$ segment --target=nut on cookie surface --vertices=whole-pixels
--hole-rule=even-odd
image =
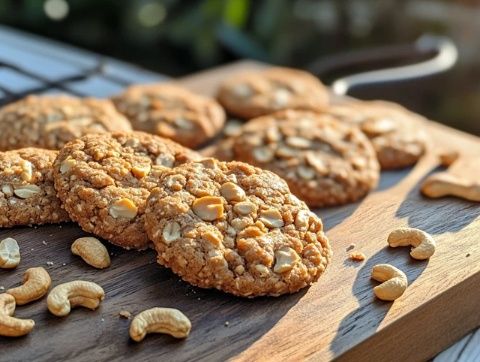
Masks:
[[[222,107],[213,99],[193,93],[185,88],[172,84],[147,84],[130,86],[124,93],[112,98],[118,110],[124,114],[131,122],[134,129],[154,134],[171,139],[187,147],[194,148],[203,144],[215,136],[221,129],[225,122],[225,113]]]
[[[273,67],[265,70],[241,73],[233,76],[226,80],[220,87],[217,98],[229,114],[246,119],[257,117],[281,110],[290,109],[319,110],[329,103],[329,96],[326,88],[315,76],[303,71],[289,68]]]
[[[222,162],[212,159],[185,164],[163,173],[158,187],[153,190],[147,202],[146,217],[146,228],[158,254],[158,262],[170,268],[187,282],[205,288],[216,288],[238,296],[251,297],[266,295],[276,296],[297,291],[315,282],[325,270],[331,258],[331,250],[320,219],[309,210],[307,206],[290,192],[286,183],[275,174],[241,162]]]
[[[12,151],[0,152],[0,227],[10,227],[22,225],[35,225],[70,221],[67,213],[62,209],[60,200],[57,198],[53,182],[53,163],[58,153],[57,151],[34,148],[26,148]]]
[[[428,139],[420,121],[423,117],[408,110],[396,104],[383,101],[351,101],[330,105],[323,112],[333,116],[345,122],[357,125],[367,136],[371,141],[376,152],[380,165],[383,170],[404,168],[412,165],[416,163],[426,151]]]
[[[311,207],[333,206],[355,201],[364,196],[377,185],[379,177],[379,166],[373,149],[366,136],[355,127],[338,121],[335,118],[308,111],[288,110],[253,119],[244,125],[238,135],[220,143],[215,155],[220,158],[228,155],[235,159],[272,171],[287,181],[291,191]],[[230,155],[224,151],[230,146],[231,151]]]
[[[131,131],[131,126],[128,120],[118,112],[110,101],[90,98],[77,98],[65,95],[51,96],[38,96],[32,95],[7,105],[0,109],[0,150],[10,150],[25,147],[38,147],[48,149],[60,149],[66,142],[90,133],[99,133],[113,131]]]
[[[115,244],[125,248],[145,249],[149,243],[144,227],[144,217],[145,203],[151,189],[156,186],[159,174],[164,170],[199,157],[196,153],[172,141],[156,136],[140,132],[124,133],[120,132],[88,135],[70,142],[60,151],[54,167],[55,188],[72,220],[76,221],[85,231],[93,233]]]

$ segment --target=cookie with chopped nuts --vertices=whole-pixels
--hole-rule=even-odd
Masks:
[[[426,151],[427,145],[427,136],[422,127],[421,121],[423,117],[407,110],[399,105],[393,103],[382,101],[350,101],[337,104],[331,105],[323,111],[326,113],[334,116],[345,122],[357,125],[367,136],[371,141],[376,152],[382,170],[397,169],[407,167],[416,163]]]
[[[214,159],[206,159],[199,162],[188,163],[167,171],[161,175],[159,186],[153,190],[147,202],[146,217],[146,230],[156,249],[159,263],[170,268],[184,280],[194,285],[205,288],[216,288],[238,296],[253,297],[265,295],[276,296],[297,291],[317,281],[325,270],[331,258],[331,250],[320,219],[308,209],[306,205],[291,193],[285,181],[271,172],[240,162],[221,162]]]
[[[9,150],[27,147],[37,147],[57,150],[70,140],[92,133],[100,133],[112,131],[131,131],[131,126],[128,120],[118,112],[110,101],[90,98],[82,99],[64,95],[54,96],[36,96],[32,95],[3,107],[0,111],[0,150]]]
[[[58,153],[57,151],[34,148],[25,148],[12,151],[0,152],[0,227],[10,227],[24,225],[35,225],[64,222],[69,220],[67,213],[62,209],[60,200],[57,198],[53,182],[53,163]]]
[[[212,139],[222,128],[225,122],[225,113],[222,107],[213,99],[193,93],[188,90],[173,84],[148,84],[130,86],[123,94],[113,98],[116,108],[125,115],[131,122],[134,129],[154,134],[171,139],[187,147],[196,148]]]
[[[318,110],[324,107],[329,101],[328,91],[324,85],[314,76],[304,71],[286,68],[276,67],[263,70],[240,73],[229,78],[220,86],[217,97],[219,101],[229,114],[245,119],[248,119],[272,113],[279,110],[290,109]]]
[[[157,186],[159,174],[167,169],[198,158],[196,153],[170,140],[141,132],[109,133],[88,135],[68,143],[60,151],[54,166],[54,181],[58,195],[72,220],[77,222],[85,231],[95,234],[119,246],[129,249],[144,249],[150,244],[144,229],[144,218],[145,204],[151,189]]]
[[[220,143],[215,156],[221,159],[225,156],[273,171],[286,180],[292,192],[311,207],[333,206],[355,201],[364,196],[377,185],[379,177],[379,167],[373,148],[365,135],[354,126],[343,123],[329,116],[307,111],[287,110],[254,119],[243,126],[240,134]],[[227,154],[226,149],[231,150]]]

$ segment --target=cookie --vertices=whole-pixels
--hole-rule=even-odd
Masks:
[[[221,129],[225,122],[225,113],[222,107],[213,99],[193,93],[186,89],[172,84],[150,84],[130,86],[123,94],[113,98],[116,108],[130,120],[134,129],[154,134],[171,139],[187,147],[196,148],[213,138]]]
[[[57,198],[53,182],[53,163],[59,152],[55,151],[33,148],[26,148],[12,151],[0,152],[0,227],[10,227],[24,225],[36,225],[69,221],[67,213],[62,209],[60,200]]]
[[[228,113],[237,117],[248,119],[272,113],[279,110],[290,109],[318,110],[324,107],[329,101],[328,90],[316,77],[306,72],[287,68],[276,67],[265,70],[238,74],[231,77],[221,85],[217,97]]]
[[[380,101],[351,101],[338,104],[330,105],[324,112],[340,119],[345,122],[358,125],[371,141],[376,152],[382,170],[397,169],[407,167],[416,163],[426,151],[427,145],[427,137],[423,129],[420,121],[424,118],[394,103]]]
[[[185,164],[163,173],[158,187],[153,190],[147,202],[146,217],[146,229],[157,251],[159,263],[170,268],[184,280],[194,285],[205,288],[216,288],[238,296],[251,297],[266,295],[276,296],[297,291],[315,282],[325,270],[331,258],[331,250],[320,219],[302,202],[291,193],[286,183],[275,174],[240,162],[224,163],[211,158],[198,162]]]
[[[117,111],[110,101],[86,98],[82,99],[63,95],[59,96],[30,96],[6,106],[0,109],[0,150],[9,150],[27,147],[36,147],[48,149],[60,149],[66,142],[90,133],[100,133],[110,131],[131,131],[131,126],[127,119]]]
[[[199,157],[195,152],[166,139],[141,132],[111,133],[88,135],[68,143],[60,152],[54,166],[54,179],[57,192],[72,220],[76,222],[86,231],[97,235],[117,245],[125,248],[144,249],[150,244],[144,229],[144,213],[146,200],[150,192],[157,184],[159,174],[164,170]]]
[[[357,127],[340,122],[332,117],[308,111],[287,110],[254,119],[243,126],[240,134],[220,143],[215,154],[219,158],[231,158],[270,170],[286,180],[292,192],[311,207],[334,206],[356,201],[365,195],[376,186],[379,178],[379,166],[373,149],[368,139]]]

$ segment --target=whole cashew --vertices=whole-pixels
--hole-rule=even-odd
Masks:
[[[15,337],[22,336],[28,334],[33,328],[36,323],[32,320],[28,319],[24,319],[14,318],[13,316],[15,309],[15,298],[9,294],[5,293],[0,294],[0,336]]]
[[[471,182],[445,172],[441,172],[430,176],[424,181],[421,187],[421,192],[426,196],[432,198],[438,198],[446,196],[453,196],[476,202],[480,202],[480,181]]]
[[[73,254],[80,256],[86,263],[96,268],[100,269],[107,268],[111,262],[110,257],[106,248],[97,238],[91,237],[83,237],[75,240],[71,246],[71,250]]]
[[[393,266],[388,264],[378,264],[373,267],[372,271],[371,278],[382,283],[374,288],[374,293],[376,296],[378,298],[385,301],[392,301],[400,297],[405,291],[408,285],[408,281],[405,273]]]
[[[62,284],[61,284],[52,289],[47,298],[47,305],[50,312],[55,315],[61,317],[68,315],[70,313],[71,309],[77,306],[82,306],[93,310],[97,308],[105,296],[104,291],[100,286],[92,282],[84,281],[74,281]]]
[[[130,326],[130,336],[134,341],[139,342],[143,340],[147,333],[163,333],[168,334],[176,338],[185,338],[188,336],[191,329],[191,322],[183,313],[176,309],[168,308],[152,308],[139,313],[133,320]]]
[[[7,238],[0,241],[0,268],[10,269],[16,267],[20,262],[20,252],[18,244],[16,240],[12,238]]]
[[[431,235],[419,229],[413,228],[400,228],[391,232],[388,238],[388,243],[391,247],[408,246],[412,246],[410,254],[412,258],[419,260],[424,260],[430,258],[434,254],[436,247],[436,243]]]
[[[17,305],[23,305],[39,299],[43,297],[47,292],[50,287],[51,283],[51,279],[47,271],[42,267],[28,268],[24,275],[23,281],[23,285],[15,288],[8,289],[6,292],[14,297]]]

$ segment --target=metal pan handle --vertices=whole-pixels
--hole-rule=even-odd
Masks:
[[[346,95],[352,88],[361,86],[402,81],[416,79],[431,76],[448,70],[453,67],[457,60],[458,56],[458,52],[454,43],[447,37],[431,35],[427,34],[420,37],[413,44],[379,48],[331,57],[325,61],[321,61],[313,64],[309,69],[316,75],[334,67],[344,67],[377,61],[397,59],[414,55],[425,57],[432,55],[430,59],[414,64],[364,72],[343,77],[336,80],[332,83],[331,87],[334,93],[340,95]]]

